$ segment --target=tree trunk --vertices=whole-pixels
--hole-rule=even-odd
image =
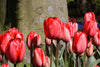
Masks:
[[[5,24],[6,27],[7,25],[7,29],[11,27],[15,27],[19,29],[18,30],[24,34],[25,44],[26,44],[26,38],[28,34],[32,31],[33,31],[40,34],[41,35],[42,45],[42,49],[45,49],[44,43],[45,45],[45,38],[44,40],[45,36],[44,34],[43,25],[44,19],[47,19],[49,17],[58,17],[63,21],[66,23],[67,21],[68,23],[68,15],[67,8],[67,4],[66,0],[7,0],[7,13],[6,17],[7,15],[6,19],[7,17]],[[29,51],[27,47],[28,46],[26,46],[25,55],[26,53],[25,57],[24,62],[30,62],[29,57],[30,53],[29,55]]]
[[[0,34],[4,33],[3,32],[3,27],[5,22],[6,14],[6,0],[0,0]]]

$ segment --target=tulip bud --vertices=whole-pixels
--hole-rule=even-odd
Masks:
[[[23,33],[19,32],[17,34],[16,32],[15,38],[18,38],[24,41],[24,37]]]
[[[32,42],[34,46],[35,47],[40,46],[41,42],[41,36],[38,34],[36,34],[33,39]]]
[[[10,33],[5,32],[5,34],[4,32],[0,38],[0,46],[2,53],[4,53],[5,54],[9,44],[8,45],[9,41],[13,38],[8,34]]]
[[[81,54],[86,50],[87,44],[87,39],[86,35],[82,32],[79,32],[75,33],[75,34],[73,38],[73,43],[72,48],[74,53]]]
[[[88,44],[88,47],[86,51],[87,55],[88,56],[92,56],[93,54],[93,46],[91,42],[91,39]]]
[[[75,34],[78,30],[78,25],[75,21],[73,24],[73,30]]]
[[[66,22],[66,27],[67,27],[70,33],[71,37],[75,36],[74,35],[78,30],[78,25],[75,21],[72,25],[72,22],[68,22],[67,24]]]
[[[18,28],[17,30],[14,26],[14,28],[9,29],[8,34],[9,32],[10,36],[14,38],[14,37],[18,32]]]
[[[89,12],[85,14],[84,19],[84,23],[88,21],[92,21],[90,20],[94,21],[95,19],[95,14],[93,12]]]
[[[97,29],[96,34],[92,37],[92,41],[95,46],[99,46],[100,44],[100,33],[99,29]]]
[[[4,64],[0,67],[10,67],[10,65],[6,64]]]
[[[44,30],[45,36],[49,38],[50,39],[58,39],[56,40],[62,39],[63,34],[62,30],[62,26],[64,23],[60,21],[60,19],[56,17],[50,17],[46,20],[44,20]]]
[[[100,67],[100,66],[96,65],[95,67]]]
[[[85,23],[83,27],[83,32],[88,36],[94,36],[96,33],[97,26],[97,22],[95,21],[89,21],[85,22]]]
[[[40,48],[35,48],[34,52],[33,53],[33,63],[36,67],[40,67],[45,65],[45,56],[43,50]]]
[[[23,41],[20,39],[17,38],[12,40],[9,42],[9,45],[7,49],[6,55],[9,61],[13,63],[17,63],[22,61],[24,57],[25,53],[25,48],[24,41]]]
[[[66,27],[67,27],[70,33],[71,37],[75,36],[74,35],[73,25],[72,22],[68,22],[67,24],[66,22]]]
[[[45,39],[45,43],[48,45],[51,45],[51,39],[50,39],[46,37]],[[53,40],[53,44],[55,44],[55,40]]]
[[[71,36],[69,31],[64,25],[63,37],[63,41],[68,42],[71,38]]]
[[[50,67],[50,60],[48,56],[45,56],[45,63],[44,67]]]
[[[32,47],[33,44],[35,48],[36,47],[40,45],[41,43],[41,39],[40,35],[35,33],[36,32],[30,32],[27,37],[27,41],[26,42],[29,49],[33,48]]]

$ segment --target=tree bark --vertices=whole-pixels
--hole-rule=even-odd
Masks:
[[[0,0],[0,34],[4,33],[3,32],[3,27],[5,22],[6,14],[6,0]]]

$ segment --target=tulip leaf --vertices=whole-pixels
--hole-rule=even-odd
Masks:
[[[52,66],[53,67],[57,67],[55,65],[55,61],[53,57]]]
[[[63,60],[62,55],[59,59],[59,67],[64,67],[64,58]]]
[[[60,45],[61,49],[59,51],[59,56],[63,56],[65,48],[65,45]]]
[[[18,67],[30,67],[30,63],[20,63],[19,62]],[[12,65],[11,67],[13,67]]]
[[[8,60],[8,64],[11,66],[9,67],[13,67],[14,64],[9,61]]]
[[[95,67],[95,65],[97,65],[100,61],[100,59],[95,60],[94,62],[90,63],[90,67]]]

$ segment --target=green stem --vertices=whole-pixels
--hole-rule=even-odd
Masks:
[[[32,67],[33,63],[32,62],[33,58],[32,60],[32,52],[33,48],[31,49],[30,50],[30,67]]]
[[[52,63],[53,57],[53,40],[51,40],[51,47],[50,52],[51,50],[51,56],[50,67],[52,67]]]
[[[66,67],[67,59],[67,43],[65,43],[65,67]]]
[[[6,62],[5,55],[5,54],[2,55],[3,63],[4,65]]]
[[[89,67],[89,56],[88,58],[88,67]]]
[[[71,67],[71,59],[72,55],[70,51],[69,53],[69,67]]]
[[[86,59],[86,53],[84,53],[84,58],[83,67],[85,67]]]
[[[81,67],[81,57],[79,55],[79,65],[77,66]]]
[[[15,62],[14,67],[16,67],[16,63]]]
[[[58,58],[59,53],[58,55],[59,44],[60,40],[57,40],[56,51],[56,61],[57,67],[59,67]]]
[[[78,55],[76,55],[76,63],[75,67],[78,67]]]

